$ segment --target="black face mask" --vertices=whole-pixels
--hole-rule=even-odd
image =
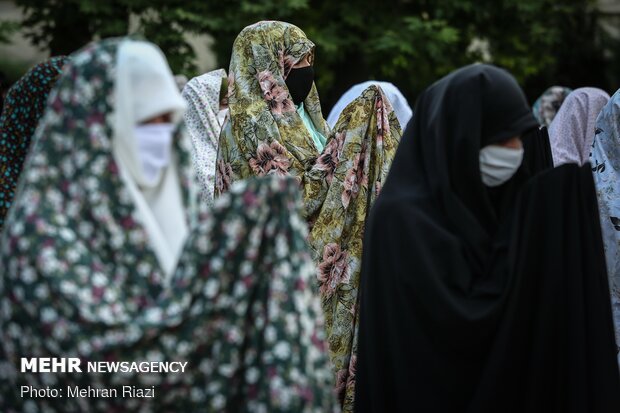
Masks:
[[[295,105],[298,105],[304,101],[308,95],[312,87],[314,79],[314,73],[312,65],[307,67],[297,68],[292,68],[285,82]]]

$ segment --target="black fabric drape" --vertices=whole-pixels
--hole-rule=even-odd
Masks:
[[[415,117],[406,130],[384,187],[368,217],[364,243],[360,330],[356,377],[356,412],[530,412],[544,406],[547,412],[618,412],[620,384],[613,349],[613,339],[603,252],[592,180],[574,166],[549,171],[531,181],[531,177],[549,167],[549,148],[516,81],[506,71],[487,65],[472,65],[454,72],[429,87],[416,102]],[[525,147],[524,163],[512,179],[500,187],[488,188],[481,183],[478,154],[482,146],[520,135]],[[572,402],[583,399],[585,406],[582,410],[565,410]],[[511,401],[510,407],[501,401],[505,398]]]
[[[553,159],[549,140],[548,129],[544,126],[533,129],[522,135],[522,139],[525,153],[524,158],[524,167],[530,176],[534,174],[534,173],[548,169],[553,168]]]
[[[620,412],[620,386],[603,246],[593,179],[589,165],[567,164],[539,175],[526,185],[519,199],[510,249],[509,266],[513,273],[506,289],[507,302],[475,396],[467,412],[589,412]]]

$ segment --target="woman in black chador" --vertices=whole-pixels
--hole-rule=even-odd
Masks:
[[[418,99],[414,119],[406,130],[385,185],[368,219],[364,243],[359,351],[357,363],[356,412],[452,412],[485,413],[620,412],[620,387],[602,242],[590,166],[565,165],[552,170],[546,131],[540,131],[517,81],[508,72],[489,65],[471,65],[454,72],[429,87]]]

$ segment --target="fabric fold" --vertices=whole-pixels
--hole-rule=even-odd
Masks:
[[[345,412],[352,412],[357,345],[356,338],[363,231],[367,215],[385,180],[401,135],[400,125],[388,100],[379,86],[371,86],[345,108],[331,134],[322,116],[318,94],[314,85],[303,106],[318,132],[328,138],[323,152],[318,152],[310,133],[296,110],[285,83],[286,76],[292,67],[308,53],[313,53],[314,45],[299,28],[284,22],[259,22],[244,29],[235,40],[229,74],[230,120],[222,131],[216,169],[216,193],[225,193],[232,182],[251,176],[277,175],[295,177],[302,191],[305,218],[310,228],[309,240],[316,266],[316,280],[326,322],[327,339],[336,382],[336,389]]]
[[[580,88],[573,91],[567,96],[549,128],[549,134],[555,166],[570,163],[575,163],[583,166],[589,159],[592,145],[596,130],[596,119],[601,110],[609,100],[609,96],[605,91],[595,88]]]
[[[35,149],[26,163],[23,184],[0,242],[0,378],[0,410],[4,412],[39,411],[217,411],[324,412],[333,410],[331,374],[325,348],[320,302],[313,292],[313,266],[306,244],[307,229],[301,215],[301,202],[296,181],[276,177],[254,178],[234,184],[210,209],[200,202],[191,170],[190,143],[183,133],[176,134],[173,145],[184,204],[197,206],[185,210],[191,227],[177,264],[169,279],[159,265],[130,193],[121,177],[112,149],[115,123],[113,115],[116,57],[121,40],[113,39],[91,44],[75,54],[51,95],[46,115],[35,136]],[[83,361],[131,362],[187,362],[186,372],[149,374],[45,373],[20,373],[20,357],[78,357]],[[22,398],[19,393],[21,385],[64,389],[68,386],[117,389],[127,386],[155,389],[156,398]]]
[[[0,146],[0,231],[3,226],[5,218],[12,203],[24,162],[31,146],[31,140],[47,105],[48,96],[68,59],[62,55],[50,59],[33,67],[7,91],[0,120],[0,135],[2,144]]]
[[[218,118],[218,114],[220,107],[220,93],[222,82],[226,77],[225,69],[218,69],[194,78],[187,83],[183,90],[183,96],[188,103],[188,108],[184,119],[192,144],[192,158],[197,177],[203,192],[203,200],[209,204],[213,204],[215,184],[215,166],[219,141],[219,137],[222,127]]]

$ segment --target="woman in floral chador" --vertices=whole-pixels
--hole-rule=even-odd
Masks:
[[[332,411],[331,372],[325,350],[320,304],[312,289],[313,266],[305,244],[306,230],[295,180],[259,177],[235,184],[208,212],[199,198],[190,163],[190,141],[176,126],[185,107],[162,53],[150,43],[125,39],[97,42],[76,53],[52,92],[46,114],[34,138],[34,145],[0,244],[0,412],[71,411],[106,412],[137,411],[319,412]],[[83,361],[139,361],[188,362],[184,373],[92,373],[20,373],[20,357],[78,357]],[[70,398],[65,391],[76,388],[118,389],[118,398]],[[63,389],[63,398],[21,398],[21,386]],[[122,385],[156,389],[154,398],[121,398]]]
[[[591,165],[598,198],[599,210],[606,257],[616,341],[618,352],[618,362],[620,367],[620,228],[620,99],[620,90],[618,90],[602,109],[596,120],[595,134],[589,160]]]
[[[0,120],[0,230],[3,225],[5,217],[11,204],[24,161],[29,150],[32,137],[46,106],[48,96],[67,60],[65,56],[57,56],[35,66],[10,88],[5,99],[4,106]]]
[[[541,126],[549,127],[559,110],[567,96],[572,92],[572,89],[561,86],[552,86],[547,89],[533,104],[532,110],[535,117]]]
[[[196,77],[187,82],[182,93],[188,104],[188,110],[185,115],[185,121],[192,143],[193,162],[203,195],[203,200],[209,204],[213,202],[215,183],[215,164],[220,132],[227,113],[227,99],[223,85],[226,74],[225,70],[218,69]]]
[[[303,191],[304,215],[310,226],[309,242],[316,259],[318,284],[325,316],[330,355],[335,370],[336,384],[345,412],[352,410],[355,369],[357,311],[358,291],[363,232],[365,218],[385,179],[401,135],[399,123],[387,98],[378,86],[371,86],[345,108],[331,133],[322,115],[317,90],[313,83],[312,63],[315,46],[298,27],[283,22],[265,21],[245,28],[234,42],[228,82],[230,117],[222,132],[216,170],[216,192],[225,193],[233,181],[251,176],[278,175],[295,177]]]

